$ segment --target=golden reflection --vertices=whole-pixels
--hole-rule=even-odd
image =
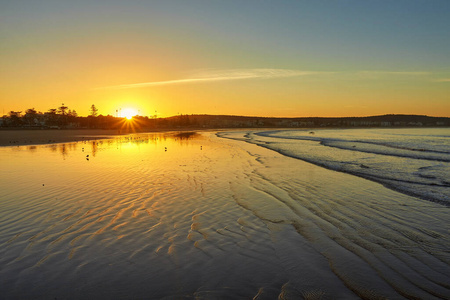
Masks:
[[[95,139],[93,142],[92,140],[91,147],[91,152],[93,157],[95,157],[98,150],[98,143]]]
[[[59,150],[63,157],[63,159],[65,159],[67,155],[67,150],[68,150],[66,146],[66,144],[60,144],[59,146]]]
[[[114,148],[123,150],[137,148],[141,145],[153,145],[155,149],[159,149],[163,152],[167,152],[174,144],[185,147],[192,146],[192,141],[196,140],[203,139],[202,135],[196,132],[175,132],[153,133],[137,133],[132,131],[136,133],[126,135],[116,136],[107,139],[93,140],[85,140],[81,142],[76,142],[56,144],[52,144],[36,145],[24,147],[19,146],[16,150],[26,149],[29,152],[36,152],[42,149],[61,154],[64,160],[72,153],[81,152],[86,160],[88,160],[97,156],[99,151]],[[135,130],[139,125],[138,121],[134,118],[130,121],[123,121],[124,131],[134,128]],[[202,146],[198,146],[198,150],[202,150]]]
[[[179,132],[181,133],[176,133],[174,136],[175,140],[179,139],[180,140],[186,140],[198,138],[199,134],[196,132]]]

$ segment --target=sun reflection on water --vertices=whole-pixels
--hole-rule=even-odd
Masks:
[[[174,145],[186,147],[192,146],[192,141],[204,138],[199,134],[195,132],[170,132],[166,133],[143,133],[118,136],[111,136],[107,138],[87,140],[75,142],[25,146],[11,147],[10,150],[16,152],[21,152],[25,150],[31,153],[38,153],[41,155],[46,152],[59,153],[63,159],[80,152],[85,153],[91,157],[95,157],[100,152],[106,149],[113,148],[120,150],[139,150],[141,145],[154,145],[152,149],[167,152],[171,145]]]

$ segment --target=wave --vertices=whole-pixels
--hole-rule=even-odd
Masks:
[[[240,136],[235,133],[217,133],[221,137],[244,140],[250,143],[256,144],[275,151],[283,155],[303,160],[328,169],[347,173],[375,181],[400,192],[427,200],[450,206],[450,182],[447,177],[450,172],[450,152],[448,151],[450,143],[450,134],[444,134],[441,129],[423,131],[397,130],[351,129],[353,130],[320,130],[316,131],[294,130],[279,130],[250,132]]]

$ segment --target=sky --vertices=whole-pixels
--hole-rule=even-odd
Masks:
[[[138,115],[165,117],[181,114],[219,114],[276,117],[336,117],[393,114],[414,114],[450,117],[450,0],[316,0],[312,1],[292,0],[173,0],[155,1],[133,0],[122,1],[0,0],[0,108],[3,114],[32,108],[44,112],[63,103],[81,115],[87,116],[93,103],[103,115],[120,115],[122,111],[133,109]]]

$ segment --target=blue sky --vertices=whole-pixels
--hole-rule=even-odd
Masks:
[[[181,109],[186,113],[224,113],[260,115],[365,115],[388,113],[423,113],[434,115],[443,114],[449,117],[450,40],[448,31],[450,27],[450,1],[212,1],[0,1],[0,37],[3,41],[0,52],[2,90],[0,100],[3,110],[23,110],[37,102],[43,104],[36,109],[45,110],[63,101],[83,114],[94,101],[106,115],[122,104],[137,107],[142,111],[158,109],[170,115]],[[250,79],[235,78],[230,81],[196,81],[195,74],[235,73],[254,71],[256,75]],[[310,72],[311,76],[260,77],[262,70],[277,70],[278,74]],[[157,82],[185,82],[176,86],[150,84]],[[119,92],[103,88],[125,85],[129,87]]]

